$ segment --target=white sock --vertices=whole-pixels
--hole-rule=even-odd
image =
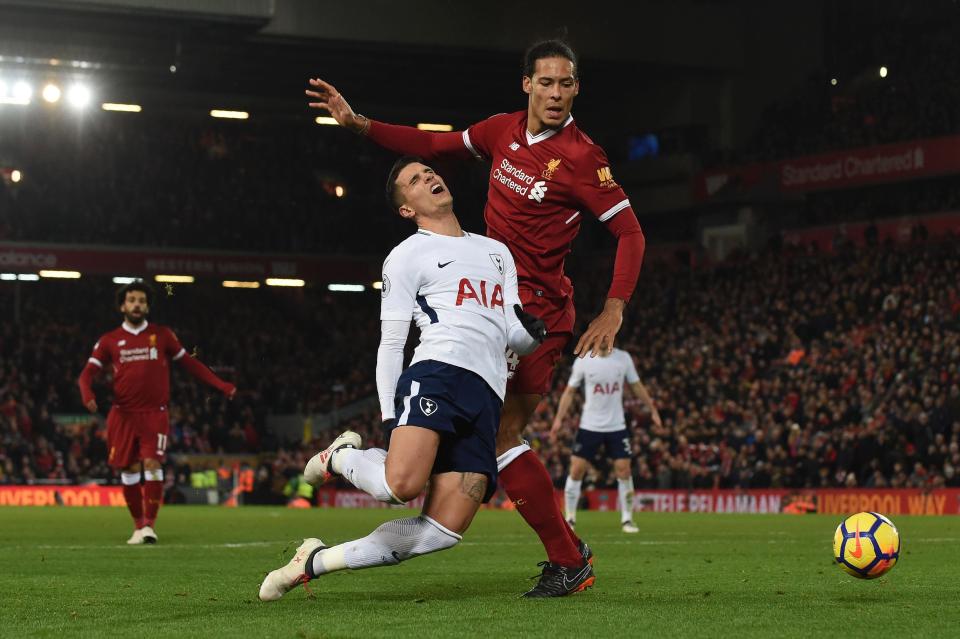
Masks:
[[[498,472],[502,472],[511,462],[526,452],[531,450],[530,446],[525,442],[508,450],[497,457]]]
[[[385,469],[386,451],[378,448],[364,449],[343,448],[334,453],[331,463],[334,471],[339,474],[356,487],[381,501],[396,504],[404,503],[394,495],[385,479]]]
[[[568,521],[575,521],[576,517],[576,513],[581,495],[582,480],[574,480],[569,474],[566,480],[564,492],[565,504],[565,516]]]
[[[364,538],[347,542],[318,552],[313,556],[312,567],[315,576],[348,568],[353,570],[379,566],[395,565],[407,559],[452,547],[462,540],[462,536],[447,529],[429,517],[422,515],[417,517],[394,520],[385,523]]]
[[[618,502],[621,515],[621,523],[631,522],[633,518],[634,498],[635,494],[633,481],[632,477],[625,479],[618,479]]]

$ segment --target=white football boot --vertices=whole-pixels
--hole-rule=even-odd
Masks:
[[[140,545],[144,543],[143,536],[143,528],[138,528],[133,532],[132,536],[125,542],[129,545]]]
[[[306,571],[306,561],[314,550],[325,547],[322,541],[316,538],[306,538],[298,548],[292,559],[284,566],[270,572],[265,578],[261,585],[259,592],[259,598],[263,601],[274,601],[279,599],[285,594],[297,586],[311,580]]]
[[[329,465],[332,454],[343,447],[361,448],[361,437],[358,433],[351,431],[346,431],[341,434],[324,450],[312,457],[305,466],[304,473],[305,480],[315,486],[319,486],[328,480],[331,476]]]
[[[142,536],[142,543],[147,544],[155,544],[159,541],[156,532],[149,526],[145,526],[140,529]]]
[[[632,520],[627,520],[629,521],[622,522],[621,529],[622,527],[622,532],[632,534],[639,533],[639,529],[637,526]]]

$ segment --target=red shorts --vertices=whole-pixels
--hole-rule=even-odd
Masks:
[[[122,469],[145,459],[164,460],[169,432],[169,417],[167,411],[155,411],[145,412],[123,411],[113,407],[107,416],[107,439],[109,450],[108,464],[112,467]]]
[[[567,345],[572,337],[575,314],[572,298],[555,299],[537,296],[533,290],[520,288],[520,297],[525,311],[545,321],[548,329],[548,336],[542,345],[530,355],[519,358],[512,352],[508,352],[508,376],[507,391],[512,393],[545,395],[550,391],[555,370]]]

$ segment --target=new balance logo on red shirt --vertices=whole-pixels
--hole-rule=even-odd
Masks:
[[[488,282],[484,280],[479,280],[479,286],[475,287],[468,278],[462,278],[459,283],[459,288],[456,302],[456,306],[461,306],[465,302],[472,299],[482,306],[492,309],[499,307],[502,311],[504,307],[503,294],[502,289],[500,284],[494,284],[488,302]],[[477,293],[478,288],[480,292],[479,296]]]

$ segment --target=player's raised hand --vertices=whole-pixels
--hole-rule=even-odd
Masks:
[[[98,409],[97,403],[95,399],[91,399],[84,405],[91,414],[96,414]]]
[[[587,329],[581,337],[573,353],[581,358],[586,356],[589,351],[592,358],[600,354],[605,355],[612,351],[616,335],[622,323],[624,301],[617,298],[608,298],[603,311],[591,321]]]
[[[305,90],[306,95],[314,100],[307,104],[312,108],[326,110],[339,124],[356,132],[363,132],[370,122],[364,117],[357,115],[342,95],[338,92],[334,86],[319,78],[311,78],[308,83],[314,88]]]

